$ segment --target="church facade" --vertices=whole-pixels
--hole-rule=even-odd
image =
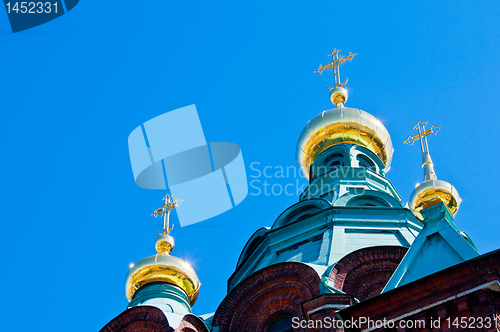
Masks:
[[[424,179],[415,189],[408,203],[404,203],[385,173],[390,169],[393,152],[391,137],[381,122],[369,113],[358,109],[345,107],[347,92],[339,79],[338,65],[353,58],[355,53],[341,58],[335,49],[330,64],[319,68],[318,72],[332,68],[335,74],[335,87],[329,89],[334,108],[321,113],[308,122],[298,139],[296,158],[309,179],[309,184],[296,203],[284,211],[270,228],[264,227],[256,230],[242,250],[235,270],[228,281],[228,292],[213,315],[196,316],[191,311],[198,295],[200,283],[194,270],[182,260],[171,255],[174,245],[168,226],[168,214],[176,203],[169,198],[157,212],[165,217],[164,229],[156,241],[157,254],[143,259],[130,269],[126,284],[126,295],[130,302],[128,308],[102,328],[101,332],[136,331],[147,332],[185,331],[208,332],[250,331],[267,332],[308,331],[500,331],[500,250],[480,256],[471,239],[453,223],[462,200],[453,185],[437,178],[427,144],[427,136],[436,133],[439,127],[426,128],[427,123],[419,121],[416,134],[408,138],[408,144],[419,141],[423,158]]]

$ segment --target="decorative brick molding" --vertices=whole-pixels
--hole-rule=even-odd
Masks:
[[[183,318],[180,325],[176,331],[180,331],[185,332],[183,331],[203,332],[209,332],[205,324],[202,319],[201,319],[195,315],[191,314],[186,314]]]
[[[308,321],[316,321],[321,320],[325,321],[327,319],[334,320],[338,319],[335,313],[339,310],[352,305],[355,304],[354,297],[350,294],[324,294],[302,304],[302,306]],[[320,332],[325,331],[332,332],[330,331],[343,332],[344,328],[315,328],[314,331]]]
[[[241,282],[229,292],[215,313],[212,325],[220,328],[219,332],[233,331],[244,332],[242,331],[263,332],[273,318],[285,314],[305,320],[305,316],[301,304],[320,295],[319,290],[320,279],[316,271],[307,265],[294,262],[287,262],[270,266],[256,272]]]
[[[116,317],[100,330],[100,332],[174,332],[174,329],[170,327],[167,319],[162,311],[156,307],[148,306],[140,306],[132,308],[126,310]]]
[[[378,246],[372,247],[362,248],[347,255],[337,262],[331,272],[329,278],[334,284],[336,288],[346,293],[352,294],[360,301],[361,301],[379,294],[383,289],[406,253],[408,248],[397,246]]]
[[[119,315],[107,324],[100,332],[208,332],[207,328],[202,320],[196,316],[191,314],[186,314],[183,318],[178,328],[174,330],[169,324],[167,319],[161,310],[152,306],[138,306],[126,310]]]
[[[356,303],[352,295],[348,294],[323,294],[318,297],[307,301],[302,304],[303,309],[307,319],[316,319],[323,318],[328,316],[332,316],[332,314],[339,310],[352,305]]]

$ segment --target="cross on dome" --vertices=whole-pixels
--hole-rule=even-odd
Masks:
[[[428,149],[427,136],[432,135],[436,135],[441,128],[441,126],[431,125],[431,128],[426,130],[425,127],[428,123],[428,121],[419,120],[413,129],[417,129],[419,133],[415,135],[411,135],[403,142],[412,146],[415,141],[420,140],[421,148],[423,153],[427,152],[428,154]]]
[[[151,216],[155,217],[155,218],[161,215],[163,215],[163,229],[162,234],[169,234],[173,228],[174,224],[173,226],[169,228],[169,216],[172,209],[179,206],[182,202],[182,200],[176,199],[178,200],[174,200],[172,195],[169,193],[161,200],[164,200],[165,204],[161,207],[155,210]]]
[[[332,56],[332,61],[328,64],[324,66],[320,65],[314,73],[321,73],[325,70],[333,69],[335,83],[335,87],[328,87],[329,90],[339,87],[344,87],[348,81],[347,77],[344,82],[340,83],[340,79],[339,68],[341,64],[347,61],[352,61],[353,57],[359,53],[354,54],[350,52],[347,56],[339,57],[339,53],[343,50],[338,50],[334,49],[328,56]]]

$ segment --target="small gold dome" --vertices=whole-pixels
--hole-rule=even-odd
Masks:
[[[336,108],[341,107],[343,107],[346,102],[348,98],[348,93],[346,89],[342,87],[338,86],[330,89],[330,98],[331,102],[335,105]]]
[[[389,133],[382,123],[374,116],[361,110],[352,108],[335,108],[324,112],[318,115],[309,122],[298,137],[298,146],[296,152],[296,159],[305,171],[306,176],[309,176],[309,168],[319,154],[334,145],[345,143],[350,143],[364,147],[371,151],[379,157],[384,164],[386,173],[389,169],[394,149],[392,143]]]
[[[170,235],[163,233],[161,234],[159,234],[159,235],[155,242],[155,247],[157,251],[158,254],[163,255],[169,255],[172,251],[174,249],[175,243],[174,239]]]
[[[452,215],[455,216],[459,208],[462,201],[457,191],[451,183],[444,181],[435,179],[431,179],[417,185],[410,198],[409,203],[410,207],[418,218],[423,221],[424,217],[420,212],[425,209],[440,203],[444,203],[447,207]]]
[[[195,303],[199,294],[200,282],[196,273],[192,267],[188,263],[181,259],[173,256],[157,254],[143,259],[130,267],[125,284],[125,295],[130,302],[136,291],[141,287],[147,284],[155,282],[164,282],[173,284],[183,289],[186,293],[191,305]]]

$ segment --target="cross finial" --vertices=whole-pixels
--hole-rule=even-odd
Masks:
[[[422,153],[428,152],[427,136],[432,135],[436,135],[441,128],[441,126],[431,125],[431,128],[426,130],[425,127],[428,123],[428,121],[419,120],[413,129],[417,129],[419,133],[415,135],[411,135],[403,142],[412,146],[415,141],[420,140],[421,145]]]
[[[174,200],[172,195],[171,194],[167,194],[163,199],[165,203],[164,204],[163,206],[155,210],[151,216],[155,217],[155,218],[161,215],[163,215],[163,229],[162,234],[169,234],[173,228],[174,224],[169,230],[169,216],[172,209],[179,206],[182,202],[182,200],[176,199],[178,200]]]
[[[424,181],[437,179],[436,175],[434,171],[433,164],[429,152],[427,140],[427,136],[432,135],[436,135],[439,130],[440,130],[441,126],[431,125],[431,128],[426,130],[425,127],[428,123],[427,121],[423,121],[419,120],[413,128],[418,130],[418,134],[414,135],[409,135],[409,137],[405,140],[405,144],[413,145],[414,142],[418,140],[420,141],[422,153],[422,166],[424,170]]]
[[[339,87],[344,87],[348,81],[347,78],[344,82],[340,83],[340,79],[339,68],[341,64],[347,61],[352,61],[353,57],[359,53],[354,54],[350,52],[347,56],[339,57],[339,53],[343,50],[338,50],[334,49],[328,56],[332,56],[332,61],[328,64],[324,66],[320,65],[318,69],[313,73],[318,73],[322,74],[323,70],[333,69],[334,73],[335,87],[328,87],[329,90]]]

